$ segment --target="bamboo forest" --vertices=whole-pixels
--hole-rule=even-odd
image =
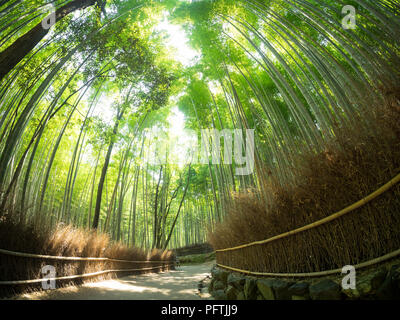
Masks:
[[[400,247],[400,2],[394,0],[0,0],[0,297],[42,291],[43,266],[53,268],[57,288],[120,277],[154,272],[161,287],[164,275],[176,272],[211,273],[199,285],[215,300],[368,299],[400,298]],[[340,275],[339,269],[349,265],[374,275],[374,285],[344,288],[336,278],[308,284],[304,292],[293,286],[296,277]],[[191,298],[172,291],[163,298],[180,299]],[[375,275],[379,266],[384,271],[379,279]]]

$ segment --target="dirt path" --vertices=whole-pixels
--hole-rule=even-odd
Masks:
[[[203,264],[178,267],[177,270],[163,273],[134,276],[130,276],[118,279],[83,284],[82,286],[68,287],[50,291],[45,291],[21,295],[16,299],[43,300],[188,300],[211,299],[206,289],[203,289],[203,293],[199,294],[198,287],[198,283],[208,275],[214,262],[208,262]]]

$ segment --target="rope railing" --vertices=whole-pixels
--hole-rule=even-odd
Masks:
[[[241,245],[235,247],[215,250],[216,253],[236,250],[257,245],[261,245],[299,233],[316,227],[334,220],[363,206],[390,189],[396,184],[400,182],[400,174],[394,177],[394,178],[374,192],[357,202],[334,214],[310,224],[270,238]],[[317,277],[335,274],[341,272],[342,269],[338,269],[308,273],[277,273],[255,272],[250,270],[246,270],[224,265],[217,262],[217,266],[229,270],[249,275],[259,276],[280,277]],[[353,267],[358,269],[380,263],[400,255],[400,249],[378,258],[365,262],[359,264]],[[218,256],[216,258],[218,262]]]
[[[40,283],[44,281],[49,281],[56,280],[54,281],[67,280],[72,280],[81,278],[98,276],[104,274],[108,273],[125,272],[144,271],[148,271],[161,268],[166,266],[167,265],[164,265],[160,266],[147,268],[127,269],[106,270],[90,273],[78,275],[67,276],[59,277],[47,278],[28,280],[1,281],[0,280],[0,285],[8,285],[29,284]],[[175,263],[168,263],[168,266],[173,264]]]
[[[124,269],[118,269],[104,270],[96,272],[78,275],[65,276],[52,278],[35,279],[27,280],[22,280],[0,281],[0,285],[32,284],[52,280],[70,280],[88,277],[92,277],[97,276],[108,273],[127,272],[144,271],[148,271],[157,269],[176,264],[172,261],[154,261],[150,260],[136,261],[114,259],[103,257],[74,257],[56,256],[25,253],[13,251],[2,249],[0,249],[0,253],[6,255],[21,257],[41,259],[61,260],[68,261],[84,261],[97,262],[101,261],[110,262],[133,263],[159,263],[163,265],[152,267],[146,268]]]
[[[25,253],[6,250],[4,249],[0,249],[0,253],[2,254],[15,256],[22,257],[34,258],[45,259],[57,260],[80,261],[106,261],[110,262],[141,263],[163,263],[166,261],[158,261],[148,260],[138,261],[122,260],[114,259],[103,257],[73,257],[57,256],[45,255]]]
[[[400,174],[399,174],[383,186],[377,190],[366,197],[355,203],[336,213],[315,222],[299,228],[272,237],[265,240],[257,241],[241,245],[235,247],[215,250],[217,252],[223,252],[236,250],[257,245],[265,244],[273,241],[291,236],[296,234],[316,227],[321,225],[332,221],[365,205],[369,202],[376,198],[391,188],[396,184],[400,182]]]
[[[296,278],[318,277],[336,274],[342,272],[342,269],[340,268],[332,270],[308,273],[271,273],[255,272],[227,266],[220,264],[216,265],[222,268],[233,271],[250,275],[259,276],[277,277]],[[370,266],[379,263],[383,262],[400,255],[400,249],[395,251],[375,259],[355,265],[354,267],[356,270]]]

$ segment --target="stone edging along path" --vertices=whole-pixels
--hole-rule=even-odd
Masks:
[[[400,258],[376,267],[356,272],[356,289],[343,289],[341,283],[346,274],[335,276],[328,276],[312,279],[274,278],[258,278],[229,271],[214,266],[211,271],[212,278],[208,286],[209,293],[217,300],[352,300],[361,299],[365,300],[380,299],[400,299]]]

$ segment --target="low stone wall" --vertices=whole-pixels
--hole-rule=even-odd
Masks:
[[[228,271],[214,266],[211,271],[212,278],[208,286],[209,293],[217,300],[352,300],[361,299],[365,300],[378,299],[400,299],[400,261],[394,264],[389,264],[381,266],[361,272],[356,272],[356,289],[343,290],[341,284],[342,280],[345,275],[339,276],[329,276],[321,278],[311,279],[304,279],[262,278],[258,278],[244,275]]]

